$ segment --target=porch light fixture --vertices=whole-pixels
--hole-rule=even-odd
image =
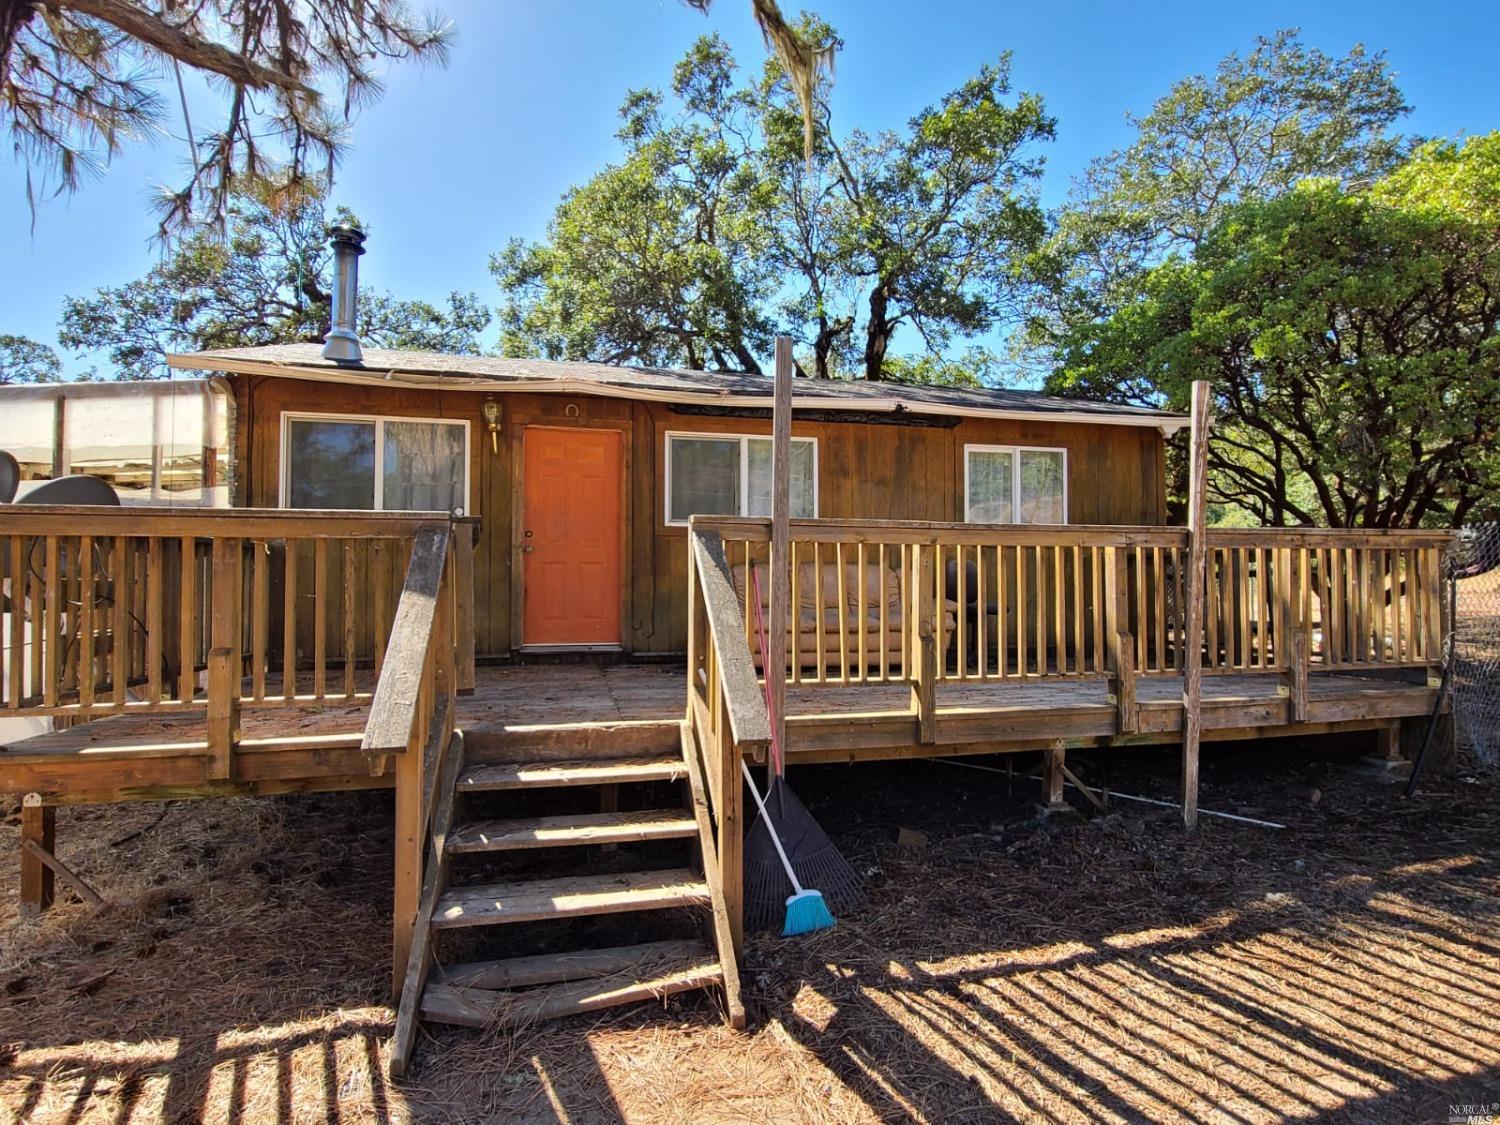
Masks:
[[[501,408],[498,402],[491,397],[482,403],[482,412],[486,427],[491,437],[492,452],[498,455],[498,435],[501,413]]]

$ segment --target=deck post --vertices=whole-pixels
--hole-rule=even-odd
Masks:
[[[476,613],[474,579],[474,538],[477,533],[477,524],[461,523],[454,527],[454,571],[457,633],[456,670],[456,689],[459,694],[468,695],[473,693],[476,685]]]
[[[1105,607],[1107,662],[1110,679],[1110,696],[1117,709],[1119,734],[1134,733],[1138,728],[1135,694],[1135,639],[1130,629],[1130,596],[1129,551],[1127,547],[1111,545],[1105,548]]]
[[[53,871],[25,846],[26,842],[33,841],[49,852],[55,851],[55,806],[42,805],[41,794],[33,792],[24,795],[21,812],[20,891],[20,912],[22,916],[36,916],[50,907],[55,899],[55,877]]]
[[[1115,691],[1117,711],[1117,726],[1120,734],[1131,734],[1139,732],[1139,711],[1137,703],[1135,657],[1135,639],[1128,631],[1121,631],[1117,638],[1117,664],[1115,674]]]
[[[1210,419],[1210,384],[1199,379],[1192,384],[1188,522],[1189,560],[1187,581],[1184,650],[1182,785],[1182,805],[1184,825],[1191,830],[1198,820],[1199,770],[1199,752],[1201,736],[1201,691],[1206,565],[1206,485],[1208,438]]]
[[[232,757],[239,738],[239,700],[241,676],[241,631],[242,574],[241,541],[233,538],[215,538],[212,550],[212,582],[211,645],[208,657],[207,738],[209,753],[208,776],[212,779],[229,779],[233,773]]]
[[[1291,663],[1288,672],[1288,691],[1290,702],[1291,721],[1299,723],[1307,721],[1309,704],[1308,683],[1310,652],[1310,635],[1305,625],[1296,629],[1292,637]]]
[[[421,885],[423,834],[423,753],[409,751],[395,755],[394,783],[395,793],[394,834],[395,839],[393,909],[392,993],[394,1003],[400,1001],[413,938]]]
[[[1375,757],[1379,762],[1400,764],[1404,762],[1402,754],[1402,720],[1398,718],[1390,721],[1377,729],[1375,733]]]
[[[717,806],[715,810],[717,858],[720,866],[720,883],[735,956],[737,961],[743,948],[744,884],[743,869],[744,833],[743,820],[744,787],[740,767],[740,752],[733,739],[728,708],[721,696],[718,703],[713,768],[719,771]]]
[[[778,336],[775,342],[775,375],[773,408],[772,515],[769,557],[770,571],[769,631],[763,655],[763,674],[766,680],[773,747],[782,759],[775,768],[784,770],[786,725],[785,707],[786,681],[785,654],[791,615],[790,598],[791,568],[789,560],[790,482],[793,359],[791,338]]]
[[[935,684],[937,658],[935,631],[935,616],[936,612],[934,544],[918,544],[914,548],[918,556],[913,582],[915,587],[909,600],[915,618],[916,630],[913,648],[912,707],[917,719],[918,742],[925,745],[936,743]]]
[[[1065,775],[1064,771],[1066,750],[1064,743],[1060,740],[1044,750],[1043,783],[1044,811],[1055,812],[1066,807],[1064,793]]]

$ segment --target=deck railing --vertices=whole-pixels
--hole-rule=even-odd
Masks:
[[[0,715],[42,715],[74,720],[143,712],[206,712],[216,777],[226,777],[240,708],[369,703],[383,664],[413,543],[422,532],[450,526],[444,514],[255,510],[124,509],[11,506],[0,512],[0,587],[6,624],[4,672],[0,677]],[[466,529],[454,538],[457,569],[473,573]]]
[[[688,586],[688,664],[687,735],[683,746],[691,768],[703,777],[714,831],[713,855],[703,857],[722,893],[733,944],[738,948],[742,934],[744,800],[740,769],[741,754],[762,752],[771,739],[771,727],[762,687],[758,683],[743,616],[720,535],[694,530],[689,535]]]
[[[791,624],[785,640],[787,683],[801,685],[911,684],[914,710],[928,723],[937,684],[1026,680],[1108,679],[1126,723],[1136,677],[1184,675],[1188,530],[1174,527],[991,525],[801,519],[790,526]],[[1440,554],[1450,538],[1442,532],[1260,528],[1208,531],[1202,668],[1206,674],[1276,673],[1304,681],[1307,669],[1425,668],[1441,661]],[[746,636],[754,626],[752,566],[767,567],[770,520],[696,518],[693,529],[721,537]],[[771,585],[764,570],[758,586],[764,600]]]

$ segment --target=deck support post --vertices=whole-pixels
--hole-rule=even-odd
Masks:
[[[207,739],[210,755],[207,775],[212,779],[221,780],[233,777],[233,753],[240,736],[239,699],[241,679],[242,569],[241,540],[217,537],[213,542],[212,571],[211,647],[208,653]]]
[[[1206,477],[1211,398],[1209,382],[1200,379],[1192,384],[1189,474],[1188,535],[1188,566],[1185,609],[1182,770],[1182,806],[1184,826],[1195,829],[1198,817],[1199,777],[1199,751],[1201,736],[1201,685],[1203,656],[1206,574]]]
[[[42,805],[41,794],[33,792],[24,795],[21,812],[20,897],[20,912],[23,916],[34,917],[49,908],[55,900],[55,877],[53,871],[36,855],[24,846],[28,842],[34,842],[51,853],[55,850],[55,806]]]
[[[917,736],[919,744],[928,745],[936,743],[935,683],[938,658],[935,631],[936,604],[934,547],[928,543],[915,546],[918,558],[909,599],[916,626],[912,654],[914,664],[911,683],[913,711],[917,719]]]
[[[1118,633],[1116,649],[1116,663],[1113,686],[1117,712],[1117,726],[1119,734],[1131,734],[1139,732],[1139,711],[1136,691],[1135,640],[1127,630]]]
[[[400,1001],[413,939],[422,879],[423,815],[423,753],[409,751],[391,756],[395,759],[394,779],[395,787],[392,988],[393,1004]]]
[[[1306,628],[1298,628],[1292,636],[1291,662],[1287,674],[1291,721],[1295,723],[1307,722],[1309,702],[1308,680],[1310,655],[1310,638]]]
[[[1043,815],[1051,814],[1068,808],[1064,795],[1066,746],[1059,740],[1044,750],[1042,782],[1043,786]]]
[[[716,723],[717,741],[711,766],[719,771],[717,790],[718,804],[715,810],[717,860],[720,866],[720,883],[734,952],[737,962],[743,949],[744,885],[743,865],[744,833],[743,821],[744,785],[740,765],[740,752],[734,741],[727,706],[720,698]]]
[[[792,393],[794,366],[792,342],[789,337],[778,336],[775,341],[775,366],[772,435],[772,523],[768,557],[770,566],[768,633],[762,658],[773,747],[782,756],[777,770],[785,769],[787,644],[794,609],[791,605],[790,508]],[[801,659],[794,642],[792,659]],[[741,790],[737,771],[733,788]]]

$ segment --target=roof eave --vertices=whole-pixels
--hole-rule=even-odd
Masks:
[[[638,385],[622,385],[574,379],[512,378],[473,375],[458,371],[441,373],[323,367],[213,355],[209,353],[169,354],[165,361],[171,369],[223,372],[361,385],[392,385],[440,390],[498,393],[572,394],[684,404],[771,409],[774,397],[721,392],[688,392]],[[886,398],[853,399],[813,396],[800,398],[793,394],[793,408],[870,413],[900,413],[1155,428],[1168,436],[1191,425],[1187,416],[1075,411],[1034,411],[925,402],[915,403]]]

